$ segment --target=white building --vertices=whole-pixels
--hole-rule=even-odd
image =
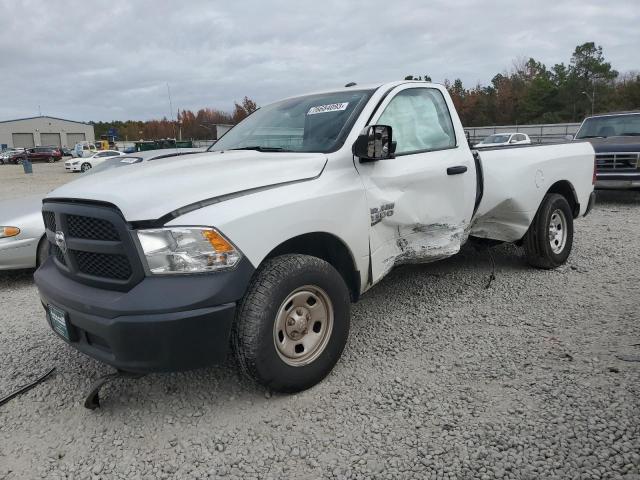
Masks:
[[[65,146],[71,148],[80,141],[95,141],[94,128],[91,124],[46,116],[40,116],[13,120],[0,121],[0,150],[5,145],[9,147],[21,147],[28,148],[36,146]]]

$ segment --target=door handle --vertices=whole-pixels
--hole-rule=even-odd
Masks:
[[[463,166],[458,166],[448,167],[447,170],[447,174],[450,175],[455,175],[464,173],[467,171],[467,167],[462,165]]]

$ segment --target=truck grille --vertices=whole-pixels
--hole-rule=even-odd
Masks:
[[[45,201],[43,208],[43,215],[47,237],[51,245],[51,251],[56,266],[62,273],[78,282],[102,288],[127,291],[144,277],[144,271],[128,226],[119,211],[114,207],[101,205],[52,201]],[[63,249],[57,242],[62,242]]]
[[[634,172],[640,168],[640,152],[622,152],[618,153],[596,153],[596,164],[597,172]]]
[[[98,277],[111,278],[125,280],[129,278],[131,274],[131,268],[126,256],[122,255],[113,255],[90,252],[78,251],[70,251],[75,257],[79,271],[86,274]]]
[[[43,215],[45,226],[45,228],[51,231],[55,232],[56,230],[55,215],[54,213],[49,211],[45,211],[44,213],[43,211]]]
[[[68,231],[70,236],[77,238],[99,240],[103,240],[116,241],[120,239],[118,234],[113,225],[109,222],[101,219],[75,215],[67,215],[67,221]]]

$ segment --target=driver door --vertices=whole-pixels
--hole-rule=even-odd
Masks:
[[[405,263],[418,263],[435,261],[456,254],[467,237],[469,224],[473,213],[476,184],[473,157],[465,141],[460,122],[456,117],[457,132],[450,112],[456,112],[439,87],[411,84],[398,87],[388,96],[372,119],[371,124],[392,126],[392,138],[396,145],[395,158],[369,162],[355,164],[364,181],[370,217],[371,283],[376,283],[395,265]]]

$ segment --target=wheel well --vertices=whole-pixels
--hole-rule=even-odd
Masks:
[[[323,232],[313,232],[292,238],[284,242],[272,250],[264,259],[272,258],[280,255],[293,253],[314,256],[322,259],[328,262],[340,273],[349,289],[351,296],[353,302],[357,301],[360,295],[360,275],[356,267],[352,254],[344,242],[337,237],[331,234]]]
[[[574,189],[572,185],[569,181],[563,180],[555,183],[550,187],[547,193],[556,193],[562,195],[566,199],[569,204],[574,217],[577,218],[579,214],[580,209],[580,205],[578,201],[577,196]]]

